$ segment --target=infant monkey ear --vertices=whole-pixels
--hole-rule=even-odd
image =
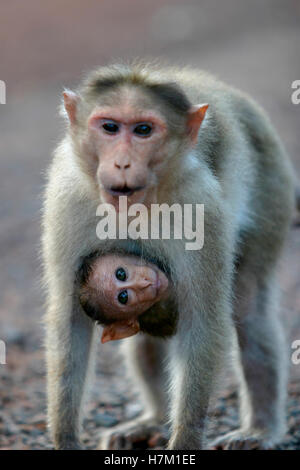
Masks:
[[[109,341],[117,340],[132,336],[138,333],[140,329],[139,323],[137,319],[129,319],[127,320],[117,321],[110,325],[103,327],[103,331],[101,339],[101,343],[105,343]]]

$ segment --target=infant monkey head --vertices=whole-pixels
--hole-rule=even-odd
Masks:
[[[107,254],[103,256],[87,258],[80,269],[80,288],[79,299],[82,307],[89,317],[103,325],[102,343],[112,340],[122,339],[133,335],[141,331],[138,317],[159,301],[167,297],[169,284],[167,276],[154,264],[136,256],[128,255]]]

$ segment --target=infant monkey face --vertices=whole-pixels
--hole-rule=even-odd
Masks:
[[[162,298],[168,286],[168,280],[164,273],[151,263],[147,263],[143,260],[134,256],[127,256],[108,255],[98,258],[93,264],[93,270],[88,282],[92,289],[99,292],[100,306],[103,312],[123,318],[130,316],[137,316],[145,311]]]
[[[92,311],[92,318],[104,326],[102,342],[119,339],[134,335],[140,330],[138,316],[146,311],[157,302],[167,296],[169,282],[165,274],[155,265],[135,256],[107,255],[96,259],[90,266],[90,274],[81,289],[80,296],[82,305],[87,314]]]

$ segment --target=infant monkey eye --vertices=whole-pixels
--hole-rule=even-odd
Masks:
[[[124,282],[126,279],[127,278],[125,270],[121,267],[116,270],[115,275],[117,279]]]
[[[102,126],[105,131],[111,134],[114,134],[118,132],[119,131],[119,127],[116,123],[112,122],[107,122],[102,125]]]
[[[140,124],[135,127],[133,132],[138,135],[143,137],[144,135],[145,137],[150,135],[152,131],[152,126],[149,124],[147,124],[143,123],[145,124]]]
[[[128,294],[127,290],[124,290],[120,292],[118,296],[118,301],[122,304],[126,304],[128,300]]]

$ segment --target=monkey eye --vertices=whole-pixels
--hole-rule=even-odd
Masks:
[[[115,273],[116,279],[117,279],[123,282],[125,281],[127,277],[126,274],[125,270],[121,267],[117,269]]]
[[[152,131],[152,126],[149,124],[143,123],[145,124],[140,124],[135,127],[133,131],[136,135],[143,137],[146,137],[150,135]]]
[[[102,126],[105,131],[111,134],[115,134],[119,131],[119,127],[116,123],[112,122],[105,122]]]
[[[128,300],[128,294],[127,290],[124,290],[120,292],[118,296],[118,301],[122,304],[126,304]]]

